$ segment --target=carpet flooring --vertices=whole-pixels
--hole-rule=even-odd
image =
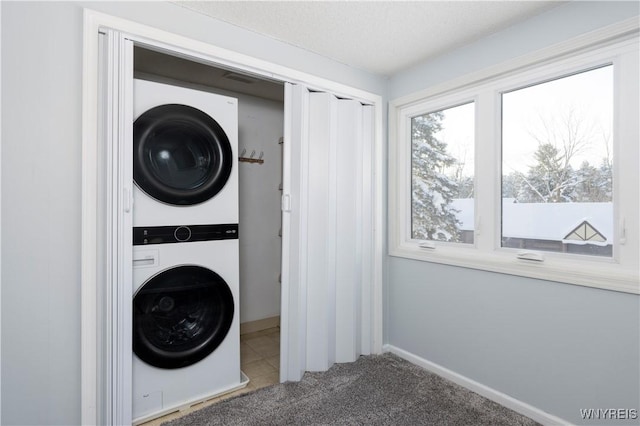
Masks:
[[[335,364],[326,372],[305,374],[301,381],[274,385],[215,404],[163,424],[167,426],[250,425],[441,425],[538,425],[534,421],[394,355],[388,354],[360,357],[355,363]]]

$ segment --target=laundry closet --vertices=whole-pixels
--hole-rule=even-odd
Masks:
[[[234,121],[237,107],[237,138],[235,124],[221,125],[220,134],[230,134],[234,170],[226,170],[224,164],[217,173],[230,175],[229,183],[222,183],[215,197],[227,197],[237,189],[237,197],[216,205],[212,210],[203,210],[195,223],[206,225],[181,226],[181,216],[176,216],[165,223],[152,223],[148,230],[140,225],[150,225],[136,217],[136,208],[149,210],[150,221],[154,222],[153,211],[146,203],[146,195],[154,196],[151,189],[143,188],[136,179],[140,202],[134,197],[134,292],[145,287],[140,282],[152,279],[155,269],[145,275],[143,268],[148,265],[162,270],[162,262],[171,257],[173,263],[183,264],[200,263],[213,269],[238,268],[239,284],[230,284],[235,304],[230,312],[234,319],[227,338],[222,332],[222,346],[204,357],[212,367],[188,367],[204,363],[199,358],[171,364],[171,354],[158,354],[153,348],[147,359],[140,349],[148,337],[136,338],[136,296],[134,300],[134,352],[143,362],[134,356],[134,420],[152,417],[171,406],[204,396],[185,394],[176,398],[175,404],[165,402],[178,375],[192,374],[196,376],[215,368],[223,376],[227,361],[231,369],[237,368],[239,361],[238,333],[250,333],[278,327],[280,319],[282,244],[282,222],[281,207],[284,104],[284,85],[280,82],[275,82],[138,47],[134,51],[134,109],[141,103],[135,97],[144,92],[145,101],[158,96],[155,92],[178,93],[177,97],[154,103],[170,109],[180,107],[182,92],[187,93],[186,99],[212,98],[224,109],[233,111]],[[166,301],[157,303],[153,309],[172,309],[174,300],[168,296]],[[227,390],[246,384],[246,377],[236,380],[227,386]],[[180,212],[180,207],[165,207],[160,204],[156,205],[159,211]],[[136,140],[136,127],[134,123],[134,157],[141,156]],[[227,214],[224,210],[235,211],[235,202],[239,208],[237,216]],[[176,123],[183,119],[179,110],[173,116]],[[180,154],[167,152],[153,154],[159,157]],[[227,355],[214,361],[216,354],[227,350]],[[218,312],[229,308],[216,306],[214,315],[223,315]],[[157,378],[159,382],[145,389],[140,384],[153,383]],[[229,265],[236,262],[237,256],[230,254],[239,251],[239,265]],[[198,136],[193,136],[194,149],[198,149]],[[189,334],[188,326],[175,335]],[[230,155],[221,148],[220,156]],[[134,160],[134,178],[136,170],[138,160]],[[183,284],[174,279],[174,286]],[[202,241],[227,240],[213,243]],[[172,234],[163,241],[164,234]],[[140,111],[133,112],[139,119]],[[234,346],[225,350],[223,345]],[[213,257],[221,258],[217,264]]]
[[[240,320],[242,330],[253,331],[277,325],[280,313],[281,223],[282,155],[284,108],[284,89],[283,84],[195,62],[137,47],[134,54],[135,78],[159,82],[238,98],[239,207],[240,211],[239,231],[240,239]]]

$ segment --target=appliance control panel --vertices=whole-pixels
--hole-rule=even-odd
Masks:
[[[133,246],[142,245],[190,242],[234,239],[238,239],[238,224],[215,224],[211,225],[191,225],[169,226],[137,227],[133,227]]]

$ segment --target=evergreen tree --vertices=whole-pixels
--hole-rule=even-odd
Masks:
[[[518,172],[513,172],[507,175],[503,175],[502,182],[502,198],[513,198],[519,201],[520,190],[521,192],[521,186],[525,178]]]
[[[612,181],[611,176],[611,168],[605,161],[599,169],[584,161],[579,169],[575,171],[576,179],[576,198],[572,201],[581,202],[610,202],[612,193],[611,186]]]
[[[607,132],[599,136],[594,132],[594,124],[576,108],[570,108],[561,114],[549,116],[541,119],[536,132],[530,134],[538,143],[538,147],[533,156],[534,162],[526,172],[513,172],[508,175],[503,175],[502,186],[502,198],[516,198],[517,202],[542,203],[583,202],[610,202],[612,198],[612,166],[609,143],[610,136]],[[603,142],[606,149],[606,157],[599,168],[593,166],[585,160],[576,171],[572,166],[580,156]]]
[[[558,169],[550,166],[557,165],[557,162],[549,161],[549,157],[537,156],[538,163],[530,167],[528,173],[513,172],[507,175],[503,175],[502,182],[502,198],[514,198],[519,202],[610,202],[612,198],[612,168],[609,161],[604,160],[599,168],[594,167],[585,160],[576,171],[568,165],[564,174],[560,173]],[[553,149],[547,151],[552,153]]]
[[[458,186],[457,193],[455,198],[459,199],[472,198],[474,197],[474,181],[473,177],[466,176],[462,176],[456,180],[457,188]]]
[[[418,239],[449,241],[459,241],[459,223],[456,217],[457,211],[451,207],[451,203],[458,193],[457,183],[444,174],[445,169],[456,163],[456,159],[447,153],[447,145],[433,136],[442,129],[441,123],[444,115],[440,112],[436,112],[412,118],[412,237]]]
[[[605,158],[602,163],[599,169],[600,173],[599,174],[598,187],[602,198],[596,201],[611,202],[613,198],[613,169],[612,162]]]
[[[521,185],[518,198],[523,202],[534,202],[555,203],[572,201],[575,196],[574,192],[576,183],[576,179],[571,166],[564,157],[554,145],[548,143],[540,145],[534,155],[536,164],[530,168],[526,176],[523,176],[523,180]]]

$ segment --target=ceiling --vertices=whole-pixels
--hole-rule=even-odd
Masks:
[[[357,1],[175,1],[181,6],[255,32],[310,51],[353,67],[383,76],[390,76],[414,65],[493,33],[563,3],[563,1]]]

